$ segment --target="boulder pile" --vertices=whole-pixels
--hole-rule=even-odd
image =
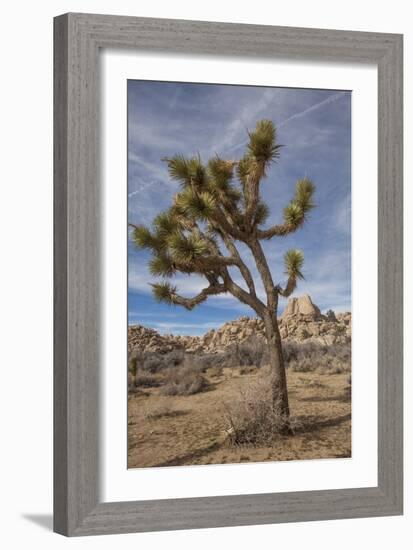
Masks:
[[[167,353],[176,349],[182,349],[190,353],[208,353],[220,351],[235,343],[239,343],[253,336],[265,339],[264,324],[262,320],[254,317],[243,316],[235,320],[226,323],[216,330],[212,329],[203,336],[188,336],[160,335],[156,330],[139,325],[129,326],[128,331],[128,351]],[[320,310],[312,301],[309,295],[296,298],[291,298],[279,320],[280,333],[283,340],[299,342],[310,341],[319,343],[324,345],[343,344],[351,341],[351,312],[335,314],[332,310],[323,315]]]

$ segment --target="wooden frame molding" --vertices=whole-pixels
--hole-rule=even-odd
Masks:
[[[402,45],[402,35],[313,29],[81,14],[66,14],[55,18],[54,153],[55,332],[54,341],[54,531],[69,536],[259,524],[402,514],[403,494],[402,383]],[[99,502],[99,326],[100,322],[99,253],[99,50],[104,47],[239,56],[288,58],[373,63],[378,65],[378,343],[378,487],[366,488],[125,502]]]

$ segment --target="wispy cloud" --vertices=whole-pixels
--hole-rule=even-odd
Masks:
[[[340,234],[350,235],[351,229],[351,196],[349,192],[348,194],[337,207],[334,214],[335,224],[336,229]]]
[[[325,106],[342,98],[346,97],[347,92],[339,92],[333,95],[332,95],[326,99],[290,116],[288,118],[277,123],[277,127],[280,128],[291,122],[291,121],[299,119]]]

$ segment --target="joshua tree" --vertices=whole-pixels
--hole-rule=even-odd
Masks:
[[[239,161],[225,160],[217,156],[204,165],[199,157],[189,158],[179,155],[166,159],[170,177],[180,183],[181,189],[175,196],[169,209],[161,213],[154,219],[152,228],[130,224],[133,228],[132,236],[137,247],[151,250],[150,271],[153,276],[163,277],[165,281],[152,284],[154,296],[159,301],[182,306],[190,310],[211,296],[229,292],[241,302],[250,306],[264,323],[270,358],[272,399],[274,412],[284,419],[288,427],[289,408],[286,378],[277,314],[279,297],[289,297],[296,287],[297,280],[302,278],[303,252],[293,249],[287,251],[284,257],[287,280],[285,286],[274,283],[272,274],[262,246],[262,241],[284,236],[294,232],[303,225],[308,213],[314,206],[312,198],[316,186],[306,177],[296,182],[294,195],[283,211],[283,224],[265,226],[270,210],[260,196],[260,184],[267,174],[269,165],[279,157],[281,145],[276,143],[276,128],[270,120],[262,120],[257,123],[254,131],[248,133],[249,139],[245,155]],[[205,278],[207,286],[198,294],[190,298],[180,295],[176,287],[166,280],[178,273],[197,274]],[[244,243],[251,253],[265,290],[266,299],[262,300],[257,295],[254,281],[249,268],[242,258],[237,242]],[[235,282],[233,274],[237,268],[246,284],[241,286]]]

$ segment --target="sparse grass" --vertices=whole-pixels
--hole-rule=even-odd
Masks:
[[[164,404],[154,407],[145,409],[143,413],[145,420],[155,420],[166,416],[170,416],[173,412],[171,406],[169,405]]]

